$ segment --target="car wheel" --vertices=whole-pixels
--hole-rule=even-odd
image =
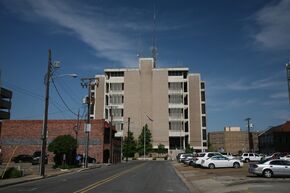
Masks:
[[[273,172],[270,170],[268,169],[263,171],[263,176],[267,178],[271,178],[273,176]]]
[[[247,157],[247,159],[245,159],[245,162],[248,163],[250,161]]]
[[[212,164],[210,164],[207,166],[211,169],[214,169],[215,167],[215,165],[211,163]]]
[[[241,165],[237,162],[236,161],[233,165],[234,168],[239,168],[240,166]]]

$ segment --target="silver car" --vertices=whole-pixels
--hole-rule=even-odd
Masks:
[[[290,161],[279,159],[275,159],[273,160],[267,160],[254,164],[250,164],[249,167],[249,173],[255,174],[257,175],[261,175],[265,177],[269,178],[273,176],[290,176]]]

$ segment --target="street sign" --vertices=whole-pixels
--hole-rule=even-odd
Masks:
[[[84,132],[91,132],[91,124],[85,124],[84,127]]]

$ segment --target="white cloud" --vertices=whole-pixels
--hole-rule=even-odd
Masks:
[[[136,46],[134,40],[127,35],[111,28],[113,27],[115,22],[110,20],[111,18],[107,16],[96,7],[93,9],[74,2],[69,4],[64,1],[52,1],[54,0],[44,1],[25,0],[27,1],[18,1],[14,2],[4,1],[5,6],[14,13],[20,14],[20,16],[29,21],[34,21],[38,22],[42,20],[46,22],[49,21],[53,24],[57,25],[67,30],[69,34],[75,35],[82,41],[95,50],[95,54],[99,57],[102,57],[121,64],[125,66],[137,66],[136,51]]]
[[[270,94],[270,98],[275,99],[281,99],[288,98],[288,93],[286,92],[277,92],[279,93],[275,93],[271,95]]]
[[[262,48],[271,49],[290,49],[290,35],[289,37],[290,31],[290,0],[282,0],[275,4],[270,4],[259,11],[256,15],[255,19],[260,28],[259,32],[255,36],[256,43]]]

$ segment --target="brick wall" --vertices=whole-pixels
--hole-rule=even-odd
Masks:
[[[1,140],[2,158],[4,162],[8,161],[17,146],[14,155],[23,154],[32,154],[36,151],[40,151],[42,142],[40,138],[43,125],[43,120],[6,120],[2,122],[1,132]],[[108,147],[104,147],[103,142],[103,137],[105,121],[103,119],[99,120],[91,120],[90,144],[89,147],[89,156],[96,158],[97,162],[103,163],[103,151]],[[73,128],[76,126],[77,122],[76,120],[48,120],[48,144],[59,135],[65,135],[69,134],[76,138],[76,134]],[[82,120],[78,132],[78,153],[83,154],[86,142],[84,130],[84,123]],[[53,153],[49,152],[49,161],[52,161],[53,157]]]

